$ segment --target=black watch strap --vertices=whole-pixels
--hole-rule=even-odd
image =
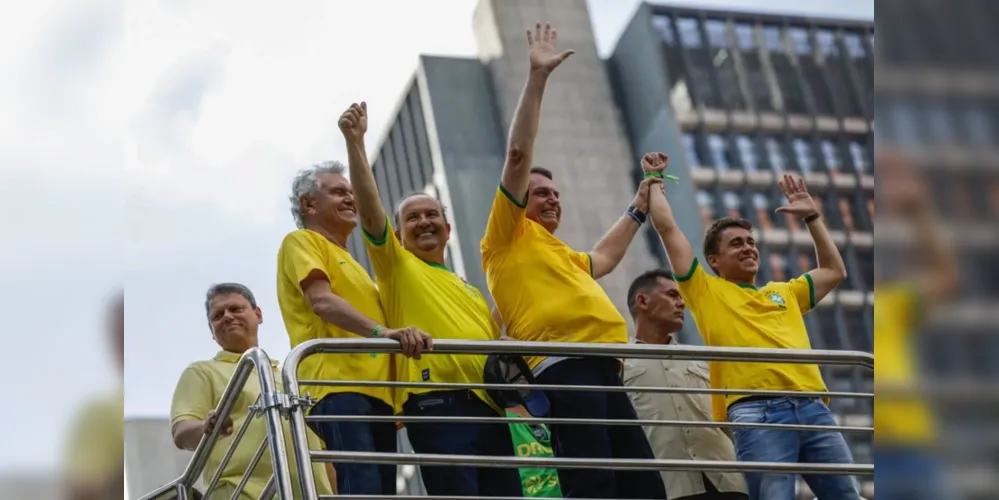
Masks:
[[[808,224],[820,218],[820,214],[817,212],[815,212],[811,214],[806,216],[802,219],[805,224]]]

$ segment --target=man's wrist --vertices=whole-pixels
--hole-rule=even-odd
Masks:
[[[631,205],[626,211],[626,215],[630,217],[640,226],[646,222],[647,218],[647,214],[636,207],[637,206]]]
[[[819,219],[821,216],[818,212],[814,212],[802,218],[803,223],[807,225]]]

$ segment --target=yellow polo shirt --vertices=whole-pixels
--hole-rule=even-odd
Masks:
[[[443,266],[424,262],[402,247],[387,220],[385,233],[376,237],[365,233],[366,246],[373,265],[377,282],[389,327],[397,328],[411,326],[421,329],[436,339],[486,340],[499,340],[500,331],[490,312],[490,308],[480,291]],[[482,384],[486,355],[426,354],[419,360],[396,355],[396,373],[400,382],[438,382]],[[399,388],[396,394],[396,407],[399,412],[410,395],[440,390],[429,388]],[[499,412],[492,401],[483,390],[472,390],[476,395]]]
[[[496,191],[485,235],[481,242],[482,263],[488,286],[509,336],[517,340],[533,341],[605,343],[628,343],[628,334],[626,321],[592,275],[592,260],[588,253],[575,251],[540,225],[526,218],[526,203],[519,202],[501,186]],[[545,357],[530,357],[526,359],[531,368],[537,367]]]
[[[683,276],[675,276],[680,293],[691,312],[705,344],[716,347],[732,347],[812,349],[803,316],[815,306],[814,286],[811,276],[807,273],[788,282],[770,282],[761,288],[738,285],[707,273],[695,258],[689,271]],[[749,389],[827,392],[817,364],[789,364],[746,362],[712,362],[709,366],[711,386],[724,389]],[[713,418],[718,421],[727,421],[727,406],[746,395],[712,395]]]
[[[171,426],[186,420],[202,420],[217,406],[228,383],[234,374],[241,354],[221,351],[211,360],[198,361],[188,366],[181,375],[174,393],[171,410]],[[266,440],[267,432],[265,420],[259,416],[252,421],[223,472],[211,499],[229,499],[246,471],[260,444]],[[231,416],[233,423],[233,434],[227,437],[220,437],[210,455],[201,478],[206,485],[217,471],[222,459],[248,415],[249,406],[255,403],[261,391],[258,379],[255,373],[248,379],[235,404]],[[274,472],[268,449],[259,461],[239,498],[253,500],[259,497]],[[318,494],[331,494],[330,482],[323,463],[314,463],[312,467]],[[296,498],[300,498],[296,460],[291,446],[293,442],[286,422],[285,427],[285,439]],[[309,430],[309,443],[312,450],[323,450],[322,441]],[[274,375],[280,389],[280,374],[277,363],[273,362]]]
[[[304,295],[301,282],[316,270],[329,277],[332,292],[350,304],[362,314],[379,324],[385,323],[377,288],[365,269],[345,250],[332,243],[316,232],[304,229],[292,232],[285,237],[278,254],[278,268],[277,287],[280,310],[293,348],[308,340],[336,338],[360,338],[359,336],[341,329],[319,317],[313,310],[310,302]],[[347,354],[316,354],[303,359],[298,372],[299,378],[323,380],[391,380],[392,354],[351,353]],[[304,389],[319,400],[329,393],[350,392],[360,393],[379,399],[392,407],[392,392],[390,387],[351,387],[309,386]]]
[[[878,285],[875,290],[874,347],[876,356],[875,391],[880,386],[899,388],[911,387],[917,380],[912,351],[912,336],[920,311],[917,296],[908,288],[901,285]],[[935,437],[934,423],[931,413],[922,400],[917,397],[882,396],[878,395],[874,414],[875,442],[881,444],[922,445],[931,444]]]

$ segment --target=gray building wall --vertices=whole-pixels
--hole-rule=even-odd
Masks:
[[[551,170],[562,193],[563,216],[558,236],[574,248],[588,251],[620,218],[634,197],[637,185],[634,175],[635,158],[628,141],[620,113],[615,103],[605,65],[598,55],[586,2],[567,0],[481,0],[476,9],[475,30],[481,60],[487,64],[495,92],[501,131],[508,129],[528,72],[525,30],[537,20],[549,21],[559,32],[559,50],[574,49],[576,54],[556,70],[548,84],[536,148],[535,163]],[[621,265],[610,275],[601,280],[601,284],[622,313],[631,320],[626,310],[626,293],[632,279],[645,270],[659,266],[659,261],[650,251],[648,245],[639,240],[631,246]]]
[[[128,485],[128,499],[134,500],[153,490],[178,478],[183,472],[193,453],[177,449],[172,440],[169,421],[167,418],[135,418],[124,420],[126,477]],[[196,487],[203,490],[200,480]]]
[[[681,141],[681,128],[669,98],[668,85],[668,68],[664,64],[658,36],[653,32],[650,21],[651,11],[649,4],[642,4],[624,31],[607,63],[617,101],[621,106],[630,141],[631,154],[639,160],[645,153],[659,151],[669,154],[669,173],[678,177],[678,183],[667,182],[666,188],[674,215],[682,231],[689,236],[699,258],[703,260],[699,242],[693,235],[702,235],[706,229],[702,224],[695,194],[697,189],[691,175],[692,162],[687,159]],[[658,236],[651,225],[645,229],[644,236],[650,252],[663,265],[668,265],[668,259]],[[689,313],[681,337],[685,343],[704,344]],[[637,160],[634,164],[633,174],[636,179],[641,179],[642,175],[640,164]],[[681,275],[687,270],[677,270]]]

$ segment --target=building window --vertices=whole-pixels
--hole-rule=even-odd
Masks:
[[[844,43],[849,57],[856,59],[868,57],[863,46],[863,43],[859,35],[855,33],[847,33],[844,37]]]
[[[696,139],[694,135],[686,132],[682,137],[683,144],[688,164],[694,166],[702,166],[703,164],[697,150]]]
[[[756,192],[752,196],[756,219],[756,223],[760,226],[762,230],[774,229],[774,225],[771,216],[772,209],[768,198],[764,193]]]
[[[736,138],[736,144],[738,149],[740,161],[747,171],[754,172],[759,171],[759,158],[756,151],[756,146],[754,142],[750,137],[743,135],[738,135]]]
[[[740,218],[741,216],[742,201],[737,193],[730,191],[726,191],[723,195],[723,202],[726,216],[736,218]]]
[[[699,24],[697,19],[689,18],[680,18],[677,23],[680,37],[683,45],[687,48],[698,48],[703,47],[703,42],[699,28]]]
[[[842,170],[842,166],[838,154],[837,147],[832,140],[826,139],[821,141],[821,148],[826,168],[831,172],[838,172]]]
[[[816,171],[815,158],[814,159],[812,148],[808,141],[802,138],[795,138],[792,143],[796,161],[801,173],[804,174],[808,174]]]
[[[670,45],[675,45],[676,41],[669,16],[657,15],[652,17],[652,26],[664,42]]]
[[[807,29],[801,28],[792,28],[789,32],[791,42],[794,50],[799,56],[812,54],[812,50],[809,42]]]
[[[710,134],[708,137],[708,145],[712,161],[714,167],[720,170],[729,170],[731,167],[728,156],[729,154],[728,146],[723,137],[717,134]]]
[[[855,140],[850,141],[849,146],[852,162],[858,173],[870,173],[870,166],[867,157],[867,148],[861,142]]]
[[[791,113],[804,114],[810,112],[797,76],[795,65],[792,63],[784,44],[781,28],[776,26],[765,26],[763,30],[764,40],[781,92],[786,110]]]
[[[715,209],[714,199],[711,194],[704,190],[698,190],[696,196],[702,223],[705,227],[709,227],[711,223],[714,219]]]
[[[783,173],[787,170],[787,161],[782,147],[778,139],[771,137],[766,139],[766,148],[769,162],[775,174],[779,175]]]
[[[720,20],[709,20],[704,24],[708,37],[709,55],[711,62],[716,70],[722,94],[727,105],[735,109],[746,109],[746,104],[743,98],[733,58],[731,52],[726,23]]]

